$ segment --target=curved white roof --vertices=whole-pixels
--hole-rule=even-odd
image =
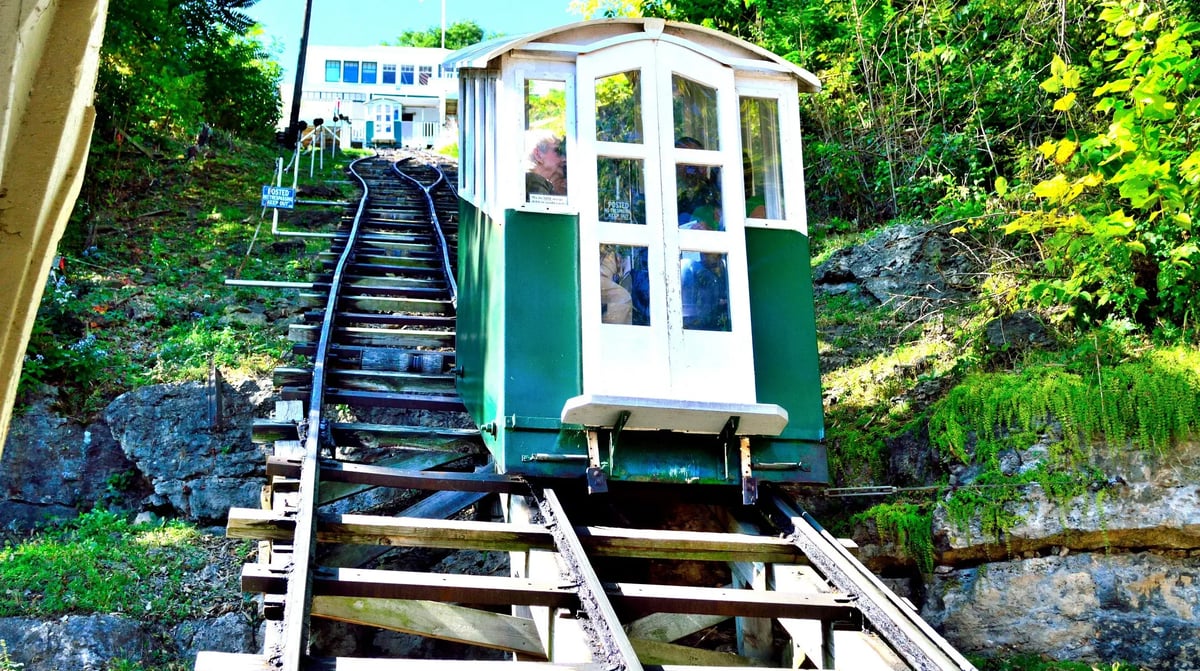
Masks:
[[[492,39],[449,54],[444,63],[459,69],[481,69],[495,66],[494,61],[503,55],[516,51],[525,51],[560,54],[569,58],[601,49],[615,44],[643,39],[657,39],[668,40],[705,54],[738,70],[770,71],[796,77],[801,91],[815,92],[820,90],[820,82],[814,74],[756,45],[724,33],[697,25],[652,18],[615,18],[580,22],[525,35]]]

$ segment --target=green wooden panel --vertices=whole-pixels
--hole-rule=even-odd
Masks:
[[[459,303],[457,312],[456,339],[457,364],[460,370],[457,386],[472,419],[477,425],[485,425],[496,420],[503,413],[501,393],[504,373],[503,340],[488,335],[502,332],[504,326],[503,301],[504,281],[503,228],[465,200],[460,200],[460,218],[458,266]],[[482,438],[494,452],[497,448],[495,437],[484,431]]]
[[[764,403],[777,403],[789,411],[789,424],[781,436],[763,447],[762,460],[790,461],[793,449],[806,453],[814,469],[800,480],[824,481],[828,478],[823,446],[788,445],[792,441],[819,443],[825,437],[808,237],[798,232],[789,230],[748,228],[746,232],[757,392],[757,401]]]
[[[510,262],[506,265],[505,280],[510,290],[506,298],[505,346],[508,370],[521,372],[506,378],[505,415],[558,418],[566,399],[581,393],[581,323],[578,223],[576,216],[508,211],[505,253]]]

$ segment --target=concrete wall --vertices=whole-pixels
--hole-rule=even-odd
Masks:
[[[19,2],[0,2],[0,251],[0,450],[6,436],[26,345],[56,247],[80,189],[95,116],[93,97],[108,0],[23,0]]]

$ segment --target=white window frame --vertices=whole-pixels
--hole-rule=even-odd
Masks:
[[[794,230],[807,235],[807,211],[805,196],[801,132],[799,118],[798,87],[794,78],[762,76],[748,73],[738,73],[736,77],[736,90],[738,98],[749,97],[775,100],[777,105],[781,152],[782,187],[785,204],[785,219],[747,219],[745,226],[753,228],[765,228]],[[740,118],[738,140],[740,145]]]
[[[577,136],[575,69],[574,63],[530,58],[512,57],[506,61],[504,69],[507,74],[505,81],[507,88],[514,93],[504,101],[506,109],[513,110],[512,121],[516,132],[506,135],[506,144],[501,150],[504,156],[513,157],[505,163],[513,165],[515,169],[503,171],[504,183],[501,188],[504,198],[503,207],[531,212],[565,214],[578,214],[578,208],[572,201],[572,167],[576,162]],[[527,124],[524,106],[524,96],[526,80],[565,81],[566,118],[565,124],[568,185],[567,204],[526,203],[524,132]]]

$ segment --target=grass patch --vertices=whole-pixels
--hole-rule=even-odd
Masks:
[[[271,212],[260,208],[261,185],[274,182],[276,150],[269,147],[223,145],[212,154],[195,161],[150,161],[136,154],[106,154],[104,148],[96,149],[77,203],[57,252],[66,262],[48,280],[25,359],[19,392],[22,404],[48,390],[55,395],[55,411],[82,422],[92,419],[117,395],[148,383],[206,379],[210,356],[227,373],[261,374],[280,364],[288,348],[280,324],[294,312],[295,293],[281,290],[225,287],[226,278],[305,280],[322,268],[314,253],[329,246],[327,240],[276,239],[271,236]],[[301,166],[299,183],[303,197],[321,200],[357,198],[357,186],[344,176],[344,166],[367,152],[354,151],[326,157],[325,168],[309,177],[307,163]],[[330,229],[340,220],[343,208],[304,206],[286,216],[312,223],[311,228]],[[233,313],[247,306],[267,318],[248,321]]]
[[[122,515],[96,509],[64,524],[46,529],[19,543],[7,543],[0,554],[0,616],[52,617],[66,614],[117,613],[143,619],[153,619],[169,625],[228,604],[242,602],[237,590],[236,569],[250,554],[251,544],[245,540],[235,543],[207,537],[191,526],[174,520],[159,526],[130,524]],[[235,551],[225,584],[200,574],[216,554],[214,544],[230,544]]]
[[[1035,655],[1020,655],[1015,657],[994,659],[975,656],[970,656],[969,660],[976,666],[979,671],[1139,671],[1137,667],[1119,662],[1099,666],[1078,662],[1045,660]]]

